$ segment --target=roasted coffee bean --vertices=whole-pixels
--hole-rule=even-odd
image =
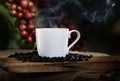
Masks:
[[[33,52],[21,53],[23,52],[12,54],[9,56],[7,57],[10,58],[17,58],[15,59],[20,60],[24,62],[26,61],[31,62],[60,62],[69,61],[67,62],[71,61],[69,62],[83,61],[87,61],[94,56],[90,55],[86,55],[78,54],[74,54],[70,53],[68,54],[64,57],[50,57],[52,58],[48,57],[45,57],[39,56],[37,51],[31,51]]]

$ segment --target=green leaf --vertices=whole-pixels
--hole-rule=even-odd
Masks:
[[[3,17],[7,20],[5,21],[9,22],[5,24],[8,24],[10,32],[10,41],[8,47],[9,48],[15,48],[18,46],[16,46],[18,39],[19,41],[20,35],[20,31],[19,30],[15,25],[17,18],[10,15],[10,11],[9,8],[7,8],[3,5],[0,4],[0,14],[4,16]]]

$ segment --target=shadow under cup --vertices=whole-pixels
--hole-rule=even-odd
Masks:
[[[36,36],[37,50],[39,55],[41,56],[52,57],[56,57],[60,56],[61,57],[65,57],[66,54],[68,54],[69,49],[79,40],[80,36],[80,35],[79,31],[75,30],[68,31],[70,30],[66,28],[36,28]],[[68,45],[68,40],[70,37],[72,32],[76,32],[77,36],[76,40],[69,46]]]

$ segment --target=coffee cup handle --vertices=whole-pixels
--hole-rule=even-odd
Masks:
[[[68,50],[76,43],[77,43],[81,36],[80,32],[77,30],[73,30],[69,31],[69,38],[71,38],[71,34],[74,32],[76,32],[77,36],[77,38],[68,46]]]

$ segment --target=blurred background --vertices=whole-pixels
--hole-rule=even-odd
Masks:
[[[70,49],[73,51],[81,51],[85,52],[87,51],[96,52],[100,52],[112,54],[119,54],[120,52],[120,1],[118,0],[0,0],[0,50],[13,49],[36,49],[35,32],[35,28],[38,27],[42,28],[45,27],[61,27],[61,28],[65,27],[71,29],[69,30],[75,29],[80,31],[81,33],[81,38],[77,44],[73,47]],[[69,43],[70,43],[75,39],[76,35],[73,33]]]

